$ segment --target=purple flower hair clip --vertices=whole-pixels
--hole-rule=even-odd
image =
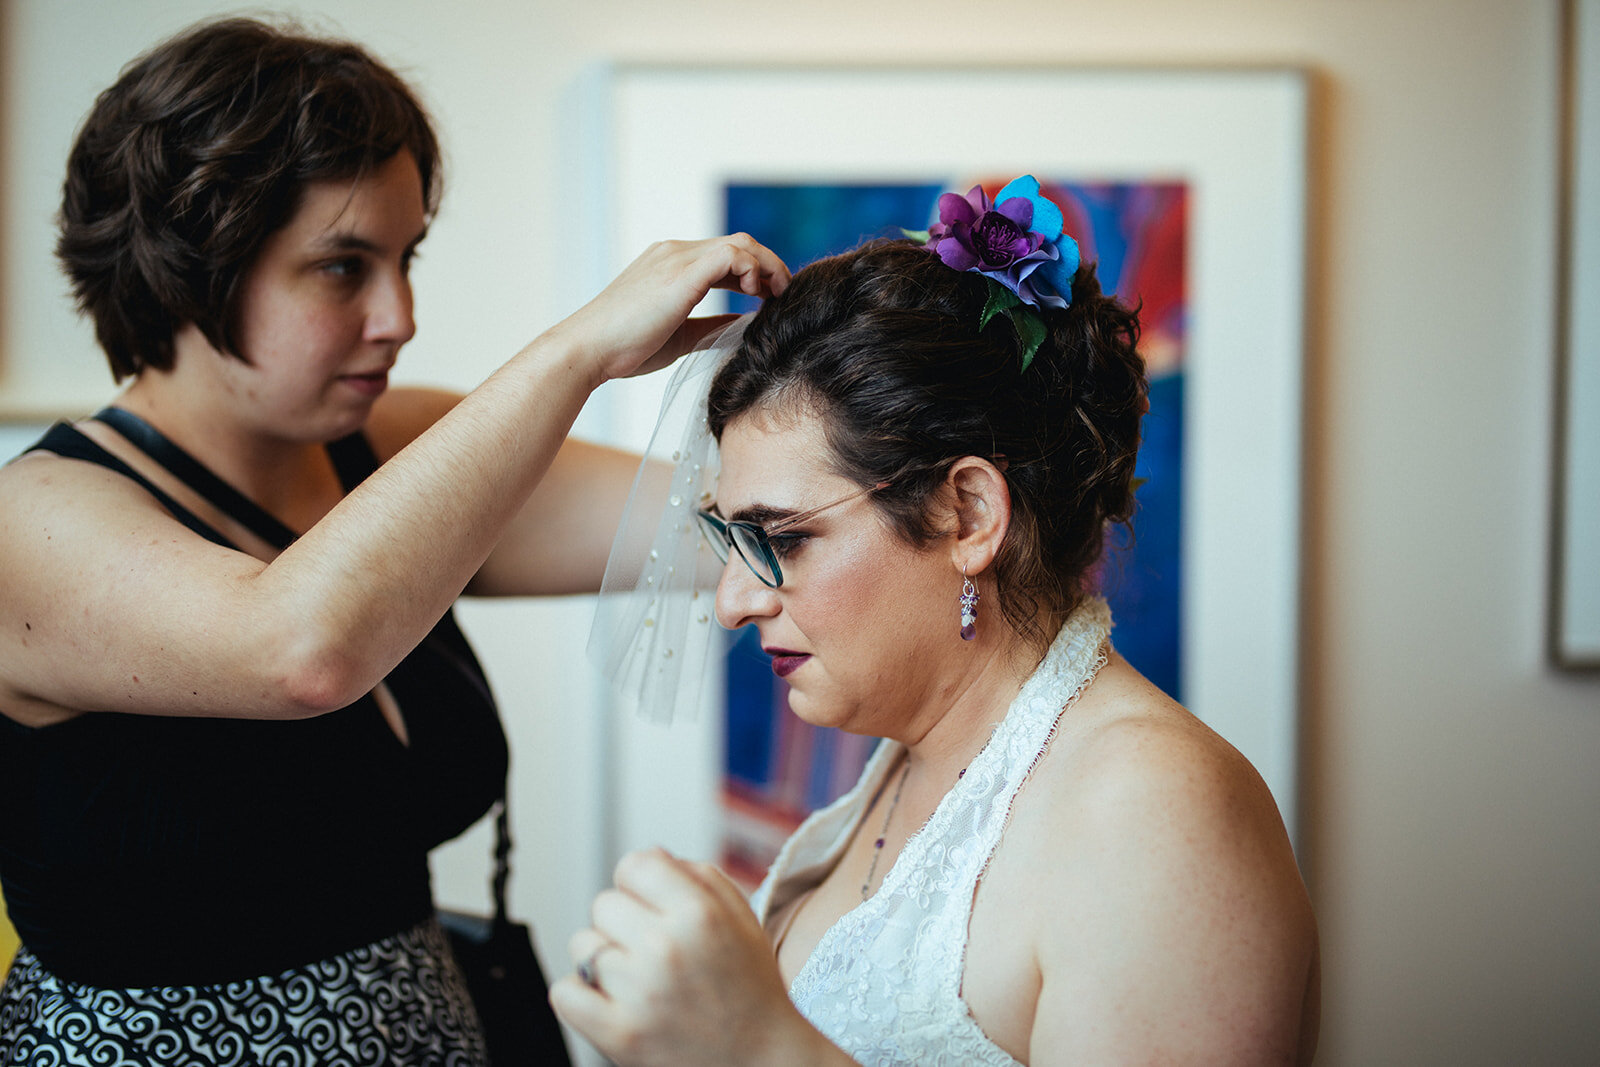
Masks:
[[[1059,206],[1039,193],[1039,182],[1026,174],[1008,183],[990,204],[980,185],[972,188],[964,197],[953,193],[942,194],[938,203],[939,221],[924,232],[905,231],[908,237],[922,241],[952,269],[979,273],[988,279],[989,293],[978,328],[983,329],[996,314],[1004,314],[1012,323],[1022,343],[1022,370],[1026,370],[1047,333],[1037,308],[1064,308],[1070,305],[1072,281],[1081,260],[1077,241],[1063,233],[1063,215]]]

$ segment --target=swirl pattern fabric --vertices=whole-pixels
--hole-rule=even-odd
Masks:
[[[431,920],[402,933],[340,955],[270,977],[200,987],[104,988],[61,980],[47,971],[25,947],[19,951],[0,996],[0,1063],[8,1067],[364,1067],[393,1064],[411,1067],[487,1067],[488,1060],[478,1019],[440,927]]]
[[[924,825],[907,843],[875,895],[845,914],[826,931],[790,986],[791,1001],[816,1028],[860,1063],[877,1067],[1019,1067],[1017,1061],[984,1034],[961,995],[969,923],[975,890],[1002,836],[1014,799],[1054,735],[1061,717],[1107,660],[1110,615],[1103,599],[1086,603],[1069,618],[985,745]],[[839,861],[871,798],[903,749],[897,742],[880,743],[857,785],[838,801],[807,819],[783,848],[751,902],[763,924],[782,906],[822,881]]]

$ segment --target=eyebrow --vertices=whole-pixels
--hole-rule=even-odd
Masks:
[[[802,522],[844,503],[888,487],[891,481],[882,481],[870,487],[865,487],[852,494],[802,510],[775,508],[769,505],[752,504],[738,510],[730,521],[742,521],[751,522],[764,527],[771,522],[774,530],[767,530],[768,533]]]
[[[730,516],[725,516],[731,521],[739,521],[750,522],[761,526],[802,513],[792,508],[786,509],[763,504],[752,504],[737,510]]]
[[[349,231],[331,231],[325,233],[314,242],[314,249],[318,253],[357,251],[378,254],[382,251],[379,245],[369,239]],[[428,230],[425,228],[405,246],[405,251],[413,252],[427,236]]]

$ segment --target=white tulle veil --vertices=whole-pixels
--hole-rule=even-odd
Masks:
[[[708,337],[676,365],[665,393],[657,423],[641,463],[609,557],[587,651],[614,690],[647,718],[663,721],[699,711],[710,652],[721,645],[713,608],[715,586],[723,566],[699,533],[693,511],[714,499],[719,468],[716,446],[707,426],[706,399],[712,377],[740,342],[749,314]]]

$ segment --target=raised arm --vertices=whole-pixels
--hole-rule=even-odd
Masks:
[[[635,453],[571,437],[564,441],[540,482],[509,522],[483,565],[477,571],[465,590],[470,595],[495,596],[563,595],[598,592],[615,534],[641,458]],[[373,412],[366,432],[381,460],[391,457],[460,401],[460,395],[437,390],[399,389],[387,392]]]
[[[590,391],[605,380],[669,363],[711,325],[686,316],[714,286],[761,295],[784,287],[788,272],[770,251],[742,236],[652,246],[593,301],[536,339],[454,406],[269,564],[194,537],[135,486],[97,467],[45,457],[27,457],[0,473],[0,705],[22,721],[49,720],[52,709],[263,717],[297,717],[342,707],[370,689],[422,638],[472,577],[558,454],[568,429]]]

